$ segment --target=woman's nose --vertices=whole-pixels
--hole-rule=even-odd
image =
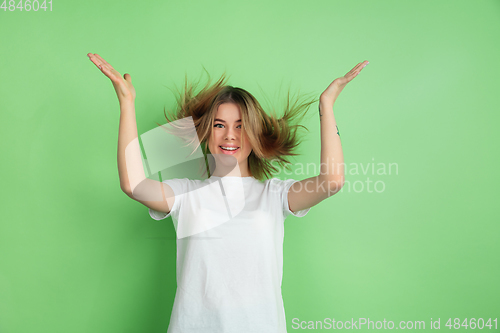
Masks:
[[[225,133],[226,138],[231,139],[235,139],[236,137],[236,133],[235,129],[229,128],[228,128]]]

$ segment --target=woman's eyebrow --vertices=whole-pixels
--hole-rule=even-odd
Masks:
[[[215,121],[219,121],[225,123],[225,121],[221,119],[216,118],[216,119],[213,120]],[[241,119],[237,120],[234,122],[241,122]]]

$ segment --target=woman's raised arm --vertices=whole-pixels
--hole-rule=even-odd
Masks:
[[[135,89],[132,84],[131,76],[127,73],[122,76],[113,67],[97,54],[87,53],[89,58],[101,71],[105,75],[111,80],[119,101],[120,107],[120,116],[118,142],[118,167],[121,190],[132,198],[157,211],[168,213],[173,205],[174,199],[174,193],[169,185],[147,178],[144,172],[138,138],[135,110],[135,100],[136,94]]]
[[[333,111],[333,106],[340,93],[349,82],[355,78],[368,63],[368,60],[358,64],[348,72],[345,76],[335,79],[320,96],[319,111],[321,138],[320,175],[305,179],[295,183],[290,187],[288,195],[288,201],[290,210],[294,212],[309,208],[340,191],[345,181],[343,152],[337,125]]]

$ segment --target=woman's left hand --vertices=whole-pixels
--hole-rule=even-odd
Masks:
[[[344,76],[336,79],[331,83],[328,87],[320,96],[320,103],[329,105],[333,105],[336,99],[345,86],[358,75],[363,68],[369,63],[367,60],[363,62],[359,63]]]

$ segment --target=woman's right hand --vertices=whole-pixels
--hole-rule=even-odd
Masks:
[[[97,54],[87,53],[89,58],[101,71],[105,75],[111,80],[117,94],[120,103],[125,102],[134,102],[136,95],[135,89],[132,84],[131,76],[127,73],[123,75],[123,79],[118,71],[117,71],[107,62],[103,58]]]

